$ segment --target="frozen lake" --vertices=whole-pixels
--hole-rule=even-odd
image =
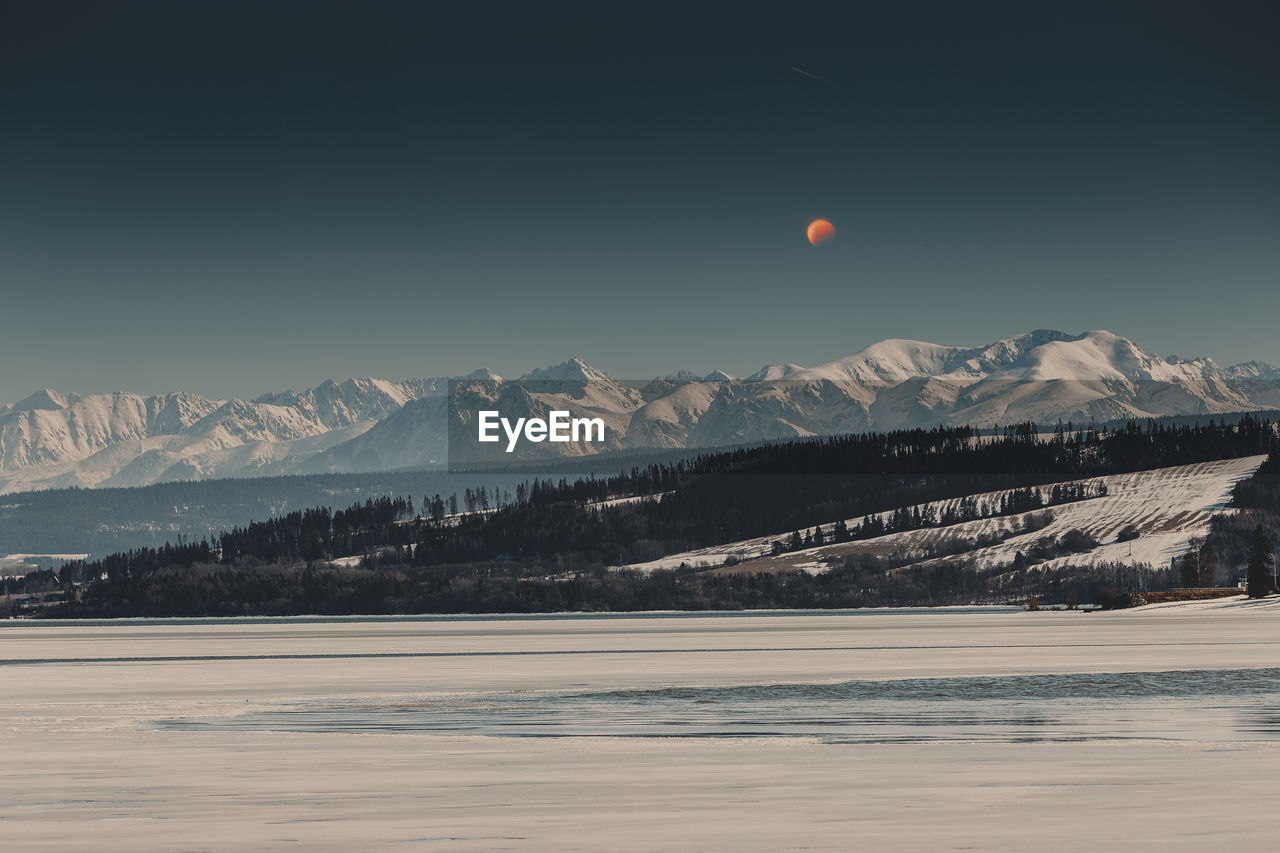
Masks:
[[[1026,613],[995,609],[675,615],[360,619],[158,620],[80,623],[0,622],[0,719],[5,757],[0,774],[0,834],[13,849],[265,849],[300,844],[309,849],[924,849],[1275,848],[1271,806],[1280,775],[1280,605],[1227,602],[1114,613]]]

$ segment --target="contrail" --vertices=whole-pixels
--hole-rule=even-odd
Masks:
[[[803,75],[820,81],[829,83],[831,82],[828,78],[793,66],[791,69],[792,70]]]

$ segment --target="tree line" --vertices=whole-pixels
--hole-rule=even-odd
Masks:
[[[979,511],[969,495],[1013,489],[995,510],[1013,512],[1048,496],[1049,501],[1081,498],[1081,486],[1062,481],[1272,451],[1278,442],[1274,423],[1246,417],[1237,422],[1179,426],[1131,423],[1113,432],[1062,429],[1045,436],[1028,423],[982,438],[966,426],[784,442],[632,468],[611,477],[527,481],[485,510],[454,513],[440,495],[424,498],[418,512],[410,499],[380,497],[335,513],[322,506],[231,529],[215,539],[117,554],[63,568],[62,579],[79,577],[88,585],[57,615],[173,615],[200,612],[345,612],[346,607],[376,607],[366,612],[469,611],[476,609],[625,609],[642,601],[648,606],[854,606],[854,602],[905,603],[933,593],[901,592],[918,573],[886,578],[873,596],[840,572],[788,580],[750,580],[734,574],[697,576],[608,572],[606,567],[636,563],[684,550],[836,523],[843,519],[888,512],[887,524],[925,524],[928,513],[901,509],[954,498],[956,520]],[[365,557],[360,568],[325,566],[330,559]],[[1060,552],[1080,543],[1053,543]]]
[[[1262,597],[1274,590],[1274,543],[1280,542],[1280,453],[1273,451],[1253,475],[1237,483],[1232,492],[1232,504],[1239,512],[1214,515],[1208,534],[1202,539],[1193,540],[1184,554],[1173,560],[1173,567],[1183,587],[1211,587],[1237,584],[1241,571],[1249,597]]]

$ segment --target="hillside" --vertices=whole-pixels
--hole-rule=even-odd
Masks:
[[[906,555],[903,567],[929,564],[929,559],[910,559],[938,545],[962,537],[977,543],[983,536],[1003,539],[996,544],[968,549],[962,555],[983,569],[1011,568],[1018,553],[1032,551],[1036,543],[1047,538],[1055,540],[1071,531],[1081,531],[1101,544],[1086,551],[1039,561],[1035,567],[1048,571],[1068,565],[1122,564],[1163,568],[1186,551],[1190,540],[1205,537],[1215,514],[1234,512],[1228,507],[1235,484],[1253,475],[1265,460],[1264,454],[1078,480],[1084,486],[1104,486],[1106,494],[1042,510],[987,518],[955,524],[889,534],[865,540],[815,547],[778,555],[770,554],[778,537],[761,537],[669,555],[660,559],[629,566],[638,570],[672,569],[680,566],[719,567],[731,560],[737,564],[726,571],[745,573],[757,572],[826,571],[852,557]],[[1051,512],[1053,521],[1041,529],[1004,538],[1007,534],[1037,512]],[[991,513],[1009,493],[1009,489],[975,495],[980,512]],[[923,505],[939,513],[957,506],[956,498]],[[1123,542],[1119,534],[1130,527],[1138,536]],[[851,528],[864,520],[859,517],[845,520]]]
[[[406,498],[378,498],[344,508],[311,507],[200,539],[135,550],[26,575],[16,591],[41,593],[57,587],[72,599],[59,615],[181,615],[735,607],[744,606],[826,607],[1003,600],[1029,594],[1095,596],[1118,578],[1119,539],[1132,537],[1135,555],[1165,558],[1219,517],[1234,484],[1248,477],[1261,501],[1270,485],[1252,476],[1265,454],[1280,450],[1277,424],[1246,417],[1234,424],[1132,427],[1103,435],[1087,431],[1041,438],[1029,424],[977,442],[972,429],[919,430],[787,442],[632,468],[610,477],[522,483],[511,493],[467,491],[459,506],[433,496],[414,505]],[[671,571],[616,569],[689,552],[713,553],[717,548],[747,562],[718,568]],[[1129,574],[1145,588],[1169,588],[1179,575],[1171,566]],[[771,555],[753,559],[747,545],[769,549]]]

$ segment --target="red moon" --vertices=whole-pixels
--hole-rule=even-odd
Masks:
[[[824,219],[816,219],[807,226],[807,237],[810,243],[815,246],[829,239],[835,235],[835,230],[833,224]]]

